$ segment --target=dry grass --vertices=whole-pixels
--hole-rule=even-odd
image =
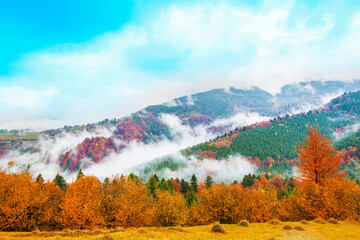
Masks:
[[[226,229],[226,234],[216,234],[211,232],[212,225],[189,227],[148,227],[123,229],[122,231],[112,232],[115,230],[102,230],[102,232],[95,236],[94,231],[82,230],[71,230],[50,232],[42,231],[40,233],[24,232],[0,232],[0,239],[9,240],[20,240],[18,239],[33,240],[37,239],[44,240],[66,240],[77,239],[81,240],[85,239],[98,240],[127,239],[131,240],[138,239],[166,239],[173,240],[177,239],[186,240],[190,239],[195,240],[222,239],[243,239],[247,240],[264,239],[284,240],[291,239],[296,240],[305,239],[334,240],[343,239],[341,240],[359,239],[360,233],[360,223],[354,222],[338,222],[341,224],[319,224],[313,221],[309,221],[304,231],[298,229],[300,222],[288,222],[276,225],[260,223],[251,223],[249,227],[243,227],[237,224],[225,224],[221,225]],[[286,231],[282,229],[286,225],[292,226],[295,230]]]

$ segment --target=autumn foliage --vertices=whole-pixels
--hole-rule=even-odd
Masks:
[[[283,221],[313,220],[317,218],[343,220],[347,219],[360,220],[360,186],[355,182],[344,178],[344,173],[339,171],[340,157],[336,154],[329,138],[323,136],[318,128],[310,127],[308,131],[309,135],[304,144],[299,146],[299,161],[298,166],[302,176],[298,179],[285,179],[278,175],[272,176],[265,174],[256,176],[249,174],[244,177],[241,183],[235,182],[231,185],[225,184],[215,184],[209,175],[203,183],[198,183],[195,175],[192,176],[190,184],[183,179],[160,180],[156,175],[152,176],[146,185],[133,174],[128,177],[122,176],[115,176],[102,182],[94,176],[84,176],[79,172],[77,179],[66,185],[65,180],[59,181],[62,177],[58,175],[53,182],[44,181],[40,175],[36,179],[28,172],[12,174],[0,170],[0,231],[31,231],[35,229],[45,230],[74,229],[112,228],[123,227],[199,225],[217,222],[231,224],[246,220],[250,222],[267,222],[274,218]]]
[[[308,131],[308,137],[306,138],[304,143],[297,147],[299,154],[297,167],[299,167],[299,171],[301,174],[301,181],[306,182],[312,182],[319,183],[328,179],[342,179],[346,173],[340,172],[338,167],[341,165],[340,159],[341,159],[339,152],[334,153],[334,147],[332,143],[331,139],[321,134],[320,129],[317,127],[310,126],[307,131]]]

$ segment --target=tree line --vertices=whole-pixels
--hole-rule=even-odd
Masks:
[[[302,175],[298,178],[283,178],[278,175],[272,176],[268,174],[257,176],[248,174],[239,182],[235,181],[231,184],[215,184],[210,176],[200,183],[194,174],[189,181],[174,179],[159,179],[155,174],[145,183],[133,174],[108,178],[102,182],[94,176],[85,176],[80,170],[74,182],[67,183],[59,173],[53,181],[44,181],[40,174],[36,179],[28,171],[14,174],[0,171],[0,231],[58,230],[66,228],[81,229],[126,227],[157,226],[189,226],[209,224],[215,221],[222,223],[236,223],[244,219],[253,222],[266,222],[275,218],[285,221],[311,220],[320,217],[325,219],[332,218],[343,220],[347,219],[360,220],[360,186],[344,177],[345,173],[339,170],[340,160],[329,138],[321,134],[319,129],[310,126],[303,144],[298,146],[299,158],[298,166]]]

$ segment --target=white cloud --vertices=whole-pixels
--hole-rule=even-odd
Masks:
[[[50,87],[47,89],[43,91],[38,91],[17,86],[13,87],[6,87],[8,86],[0,88],[0,101],[10,106],[15,107],[21,107],[33,109],[33,108],[38,107],[43,102],[49,101],[57,91],[55,87]]]
[[[21,90],[13,88],[8,100],[1,98],[4,105],[16,107],[35,107],[40,104],[47,105],[42,110],[42,119],[49,119],[54,109],[64,109],[61,115],[57,114],[56,118],[63,120],[63,124],[75,121],[79,123],[100,120],[106,117],[120,116],[140,109],[148,105],[161,103],[176,97],[189,95],[197,91],[204,91],[213,88],[225,88],[231,86],[243,88],[256,85],[275,94],[285,83],[294,83],[306,80],[350,80],[360,77],[360,42],[359,13],[353,16],[344,28],[344,32],[335,38],[331,37],[338,20],[334,15],[323,10],[315,14],[316,21],[307,17],[297,17],[295,1],[264,1],[260,8],[252,9],[224,1],[183,4],[173,4],[149,15],[146,19],[129,25],[117,31],[105,34],[83,44],[58,46],[30,54],[20,60],[17,65],[17,74],[26,76],[27,80],[18,82],[17,77],[10,75],[1,77],[12,85],[0,85],[0,92],[5,94],[10,86],[33,86],[22,90],[21,99],[11,97]],[[44,104],[51,96],[37,89],[56,89],[58,97],[49,105]],[[38,113],[27,112],[28,117],[39,118]],[[4,118],[0,118],[0,126],[6,124]],[[7,114],[19,114],[11,111]]]

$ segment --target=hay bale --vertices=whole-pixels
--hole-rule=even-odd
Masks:
[[[271,220],[267,223],[274,225],[276,225],[280,223],[281,222],[277,219],[273,219]]]
[[[329,223],[334,224],[338,224],[338,221],[336,219],[332,218],[331,218],[326,221]]]
[[[218,224],[214,224],[211,230],[211,232],[216,233],[225,233],[225,230],[221,224],[217,223]]]
[[[313,220],[315,223],[324,224],[326,223],[324,219],[322,218],[317,218]]]
[[[300,231],[305,231],[305,229],[301,226],[295,226],[294,229]]]
[[[249,227],[250,223],[246,220],[241,220],[238,225],[245,227]]]
[[[290,225],[286,225],[282,228],[285,230],[291,230],[294,228]]]
[[[309,223],[305,220],[300,221],[301,224],[307,225]]]

